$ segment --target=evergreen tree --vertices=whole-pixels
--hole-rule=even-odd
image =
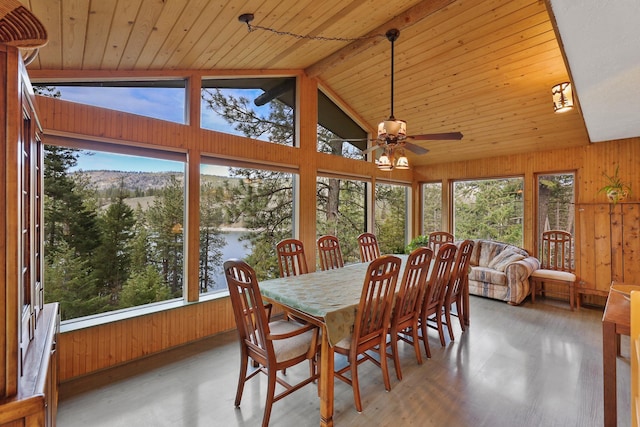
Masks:
[[[455,235],[457,239],[478,238],[495,240],[521,246],[523,238],[523,229],[522,224],[523,214],[522,191],[522,179],[491,179],[486,180],[469,181],[457,183],[455,193]]]
[[[406,205],[405,187],[394,185],[376,185],[376,213],[375,230],[380,248],[381,253],[385,254],[396,253],[404,253],[405,245],[406,215],[407,208]]]
[[[236,97],[231,95],[226,96],[218,89],[204,89],[202,95],[203,99],[209,107],[228,122],[236,130],[249,137],[257,139],[266,139],[274,143],[292,146],[294,133],[293,118],[293,109],[278,100],[273,101],[269,103],[269,111],[267,115],[262,115],[251,107],[251,101],[243,96]]]
[[[58,251],[62,241],[66,241],[78,256],[91,259],[94,251],[99,242],[95,237],[98,233],[94,203],[84,203],[91,201],[92,197],[86,197],[88,188],[81,189],[76,182],[69,174],[69,169],[77,164],[78,150],[46,145],[45,150],[44,191],[45,197],[44,212],[45,234],[45,250],[54,253]]]
[[[224,220],[223,203],[222,205],[224,189],[211,183],[207,183],[201,186],[200,199],[200,243],[199,272],[200,292],[205,292],[216,288],[220,288],[225,284],[216,284],[214,280],[215,273],[222,270],[222,253],[221,249],[225,244],[225,239],[222,237],[220,227]]]
[[[442,230],[442,185],[439,183],[431,183],[429,184],[423,185],[423,227],[424,235],[428,235],[430,232]]]
[[[129,279],[125,282],[120,295],[120,307],[124,308],[137,306],[154,302],[164,301],[172,297],[172,290],[163,282],[163,278],[154,266],[148,265],[144,270],[133,273]]]
[[[147,212],[147,217],[150,227],[152,244],[157,255],[154,259],[161,260],[161,275],[164,283],[169,286],[174,297],[178,297],[182,294],[184,254],[183,235],[184,203],[184,191],[182,185],[175,175],[171,175],[169,183],[164,187]]]
[[[263,279],[277,277],[279,274],[275,249],[277,242],[291,236],[293,204],[293,184],[291,175],[287,173],[248,169],[232,169],[232,175],[245,178],[236,185],[225,184],[226,199],[231,201],[226,205],[226,211],[230,222],[241,224],[249,230],[241,239],[251,242],[252,253],[245,259],[255,270],[258,278]]]
[[[134,235],[131,242],[131,254],[130,273],[139,273],[145,270],[150,263],[152,258],[152,251],[150,237],[146,222],[146,216],[139,203],[134,213],[135,221],[133,231]]]
[[[108,306],[108,296],[99,294],[97,281],[87,260],[78,257],[73,249],[63,240],[59,245],[55,254],[47,254],[45,258],[46,264],[46,277],[45,302],[60,302],[61,320],[63,320],[90,315],[106,311]]]
[[[354,262],[360,259],[357,241],[357,236],[365,231],[365,182],[350,180],[342,180],[331,178],[319,178],[317,188],[317,232],[319,236],[329,234],[339,237],[341,244],[341,249],[345,262]]]
[[[123,285],[129,275],[131,252],[131,241],[133,237],[133,228],[135,223],[134,212],[124,201],[127,196],[123,180],[121,180],[118,191],[114,196],[110,205],[98,219],[100,231],[100,245],[96,250],[96,274],[103,289],[102,292],[110,295],[112,304],[117,305],[118,296]]]
[[[538,193],[538,212],[539,230],[541,234],[546,229],[564,230],[573,233],[574,221],[574,178],[573,174],[562,174],[558,175],[549,175],[541,176],[539,180]]]

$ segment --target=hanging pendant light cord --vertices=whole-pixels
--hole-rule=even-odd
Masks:
[[[391,59],[390,78],[391,82],[390,87],[390,119],[395,119],[394,114],[394,40],[391,40]]]
[[[399,36],[399,30],[395,29],[391,29],[386,32],[385,36],[391,43],[391,62],[390,77],[391,83],[390,87],[391,89],[390,94],[391,98],[390,107],[390,120],[395,120],[394,113],[394,48],[395,42]]]
[[[299,39],[304,39],[326,41],[337,41],[350,42],[375,38],[384,37],[386,36],[382,34],[377,34],[353,38],[336,37],[318,36],[298,34],[286,31],[282,31],[267,27],[256,25],[252,25],[250,22],[254,19],[254,15],[247,13],[239,16],[238,20],[246,23],[249,32],[256,30],[264,30],[282,36],[288,36]]]

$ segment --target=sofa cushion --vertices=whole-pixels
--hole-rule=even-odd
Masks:
[[[469,274],[469,280],[484,283],[491,283],[496,285],[505,286],[507,285],[507,278],[506,273],[491,268],[485,267],[477,266],[472,268]]]
[[[558,271],[556,270],[538,269],[532,272],[530,277],[534,278],[543,279],[549,279],[554,280],[576,282],[576,275],[570,272]]]
[[[501,252],[502,252],[507,245],[503,243],[483,240],[481,243],[478,256],[476,265],[484,267],[488,267],[489,263]]]
[[[499,271],[504,272],[507,266],[512,263],[519,261],[525,258],[525,256],[517,252],[512,252],[509,248],[505,248],[505,249],[493,258],[489,263],[487,267],[492,268]]]

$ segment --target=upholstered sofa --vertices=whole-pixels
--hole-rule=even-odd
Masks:
[[[530,292],[529,277],[533,271],[539,268],[540,264],[538,259],[529,255],[526,250],[508,244],[495,241],[480,239],[474,239],[474,247],[470,258],[469,289],[470,294],[482,296],[505,301],[512,305],[519,305]]]

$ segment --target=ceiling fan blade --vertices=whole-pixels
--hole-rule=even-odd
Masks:
[[[420,140],[460,140],[463,138],[463,134],[459,132],[451,132],[449,133],[425,134],[408,136],[407,139]]]
[[[329,139],[329,142],[341,141],[344,142],[353,142],[368,141],[368,138],[359,138],[353,139],[335,138],[331,138],[333,139]]]
[[[420,146],[407,142],[404,143],[404,148],[414,153],[414,154],[421,155],[425,154],[429,152],[429,150]]]
[[[368,154],[382,147],[378,145],[374,145],[362,151],[363,154]]]

